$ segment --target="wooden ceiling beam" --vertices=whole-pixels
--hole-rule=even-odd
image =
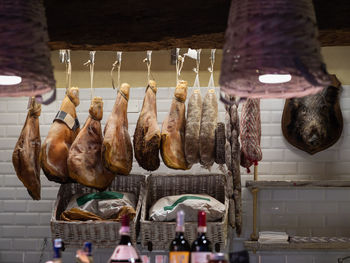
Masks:
[[[137,0],[120,1],[116,0],[44,0],[46,9],[50,41],[49,45],[52,50],[67,48],[74,50],[110,50],[135,51],[168,49],[177,47],[186,48],[222,48],[224,39],[224,32],[226,27],[230,0],[194,0],[190,1],[156,0],[141,1]],[[314,4],[319,28],[319,38],[322,46],[341,46],[350,45],[350,0],[314,0]]]

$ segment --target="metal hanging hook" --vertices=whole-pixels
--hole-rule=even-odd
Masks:
[[[146,58],[142,61],[145,62],[146,62],[147,68],[148,73],[147,71],[148,82],[149,82],[151,78],[151,60],[152,52],[153,51],[149,50],[147,52]],[[152,77],[153,79],[153,76]]]
[[[93,99],[94,95],[93,78],[94,80],[94,71],[95,57],[96,51],[90,51],[89,54],[89,60],[83,65],[89,66],[90,70],[90,81],[91,95],[91,100]]]
[[[95,63],[95,57],[96,51],[91,51],[89,52],[90,58],[90,63],[93,64]]]
[[[215,57],[215,53],[216,49],[211,49],[211,54],[209,58],[210,58],[210,65],[211,65],[208,69],[208,70],[211,74],[210,75],[209,83],[208,84],[208,88],[213,89],[215,88],[214,79],[214,69]]]
[[[201,49],[196,49],[196,68],[194,70],[196,74],[199,74],[200,61],[200,57]]]
[[[116,60],[112,65],[111,75],[112,81],[112,86],[114,90],[115,88],[113,74],[114,69],[117,67],[117,88],[119,91],[120,85],[120,73],[122,58],[122,52],[120,51],[118,51],[116,56]]]
[[[63,63],[70,63],[70,50],[68,49],[61,49],[60,51],[59,49],[60,62]]]
[[[121,65],[122,57],[122,52],[120,51],[117,52],[117,57],[116,61],[118,65]]]
[[[70,50],[68,49],[63,49],[59,51],[60,58],[60,62],[63,63],[65,63],[66,69],[66,93],[71,86],[71,65]]]
[[[59,49],[59,55],[60,63],[64,63],[65,61],[65,56],[66,50],[61,49],[60,51]]]
[[[176,64],[175,62],[176,66],[176,86],[179,80],[180,74],[181,76],[181,71],[183,67],[184,60],[184,56],[181,56],[180,53],[180,48],[176,48]]]
[[[211,67],[208,68],[208,70],[211,74],[212,73],[214,72],[215,56],[216,49],[211,49],[211,53],[210,58]]]
[[[95,55],[96,51],[90,51],[89,54],[89,60],[83,64],[86,66],[91,65],[94,65],[95,61]]]

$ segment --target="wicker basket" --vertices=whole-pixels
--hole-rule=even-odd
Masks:
[[[225,43],[223,49],[223,56],[220,79],[221,92],[231,96],[265,98],[282,98],[301,97],[317,93],[330,84],[330,80],[325,67],[320,51],[320,45],[317,38],[318,30],[312,0],[232,0],[225,37]],[[266,74],[291,74],[291,79],[281,83],[262,82],[259,77]],[[222,96],[223,101],[229,102]]]
[[[0,32],[1,36],[0,41],[0,75],[15,76],[19,76],[23,79],[20,83],[13,85],[0,85],[0,97],[13,96],[17,97],[22,96],[40,96],[45,93],[55,90],[55,82],[51,60],[51,56],[50,49],[47,42],[49,42],[44,4],[44,0],[2,0],[0,6]]]
[[[221,250],[226,247],[227,232],[228,212],[229,202],[225,176],[218,174],[213,174],[209,175],[151,175],[148,179],[148,188],[146,198],[142,201],[141,222],[141,241],[144,248],[148,247],[150,241],[154,250],[161,250],[168,249],[170,242],[174,239],[176,222],[160,222],[150,221],[148,213],[151,206],[159,199],[166,196],[185,194],[207,194],[215,198],[225,204],[225,214],[221,221],[217,222],[207,222],[207,232],[208,238],[214,246],[220,245]],[[197,236],[197,222],[189,222],[185,224],[185,234],[186,238],[189,242],[193,242]]]
[[[96,192],[96,190],[86,187],[76,183],[75,183],[61,185],[58,193],[51,219],[51,226],[52,238],[62,238],[65,244],[65,246],[76,247],[82,246],[84,241],[89,241],[93,243],[95,247],[114,247],[120,241],[119,230],[121,225],[119,222],[105,221],[73,222],[69,222],[60,220],[60,214],[64,211],[73,195],[79,193],[87,193]],[[142,201],[144,199],[146,182],[145,176],[141,175],[129,175],[127,176],[117,176],[108,190],[134,193],[138,199],[136,209],[136,217],[130,222],[131,238],[133,243],[136,244],[137,230]]]

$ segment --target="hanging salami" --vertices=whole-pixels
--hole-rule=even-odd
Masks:
[[[261,135],[260,105],[260,99],[254,99],[248,98],[244,104],[242,108],[240,127],[240,135],[242,148],[241,149],[241,165],[249,170],[249,167],[254,164],[256,165],[262,158],[262,154],[260,145]]]
[[[232,187],[229,187],[230,191],[230,195],[232,199],[230,201],[230,210],[234,210],[230,214],[230,222],[231,226],[235,226],[236,231],[237,235],[240,235],[242,230],[242,209],[241,188],[240,165],[240,154],[239,131],[239,118],[236,103],[231,106],[226,106],[225,124],[226,128],[226,134],[225,155],[226,163],[228,170],[228,183],[232,185]],[[235,98],[231,98],[232,100]]]

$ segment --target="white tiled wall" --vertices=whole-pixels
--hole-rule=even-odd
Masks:
[[[16,176],[11,161],[12,152],[25,119],[27,100],[23,98],[0,98],[0,262],[40,262],[44,262],[51,255],[50,232],[50,216],[59,185],[49,181],[42,174],[42,201],[32,201],[24,187]],[[344,88],[341,103],[344,120],[343,135],[335,145],[327,150],[311,156],[290,146],[282,137],[280,123],[284,101],[279,99],[261,100],[263,161],[259,163],[259,179],[330,179],[349,179],[350,161],[350,86]],[[259,222],[261,230],[285,230],[290,234],[305,235],[315,235],[350,236],[350,191],[346,189],[289,190],[283,189],[263,190],[259,193]],[[251,262],[308,262],[312,263],[335,262],[337,257],[348,255],[344,252],[311,251],[309,252],[275,252],[251,254]],[[238,238],[232,233],[232,250],[242,250],[242,241],[248,238],[251,232],[252,197],[249,191],[243,187],[244,228],[242,236]],[[130,134],[133,134],[144,95],[144,88],[132,88],[130,94],[128,113]],[[47,133],[64,95],[64,89],[59,89],[57,101],[48,106],[43,106],[40,122],[41,137],[43,141]],[[157,95],[158,118],[159,124],[163,121],[168,111],[174,88],[159,88]],[[95,90],[95,95],[104,97],[104,117],[102,121],[103,126],[114,104],[116,93],[112,88],[99,88]],[[79,119],[82,125],[87,117],[90,101],[90,89],[80,89],[81,104],[78,108]],[[96,262],[105,262],[111,250],[101,249],[96,252]],[[67,262],[73,262],[73,251],[69,250],[63,253]],[[208,173],[196,165],[188,173]],[[175,173],[162,164],[159,171],[166,173]],[[253,178],[242,169],[243,181]],[[134,163],[133,172],[145,172]],[[223,122],[224,110],[223,105],[220,104],[220,117]],[[211,171],[218,171],[215,166]]]

